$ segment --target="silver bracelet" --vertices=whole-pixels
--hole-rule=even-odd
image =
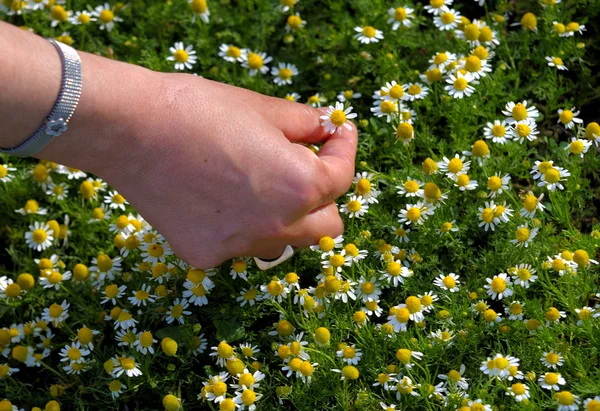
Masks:
[[[8,149],[0,148],[0,152],[19,157],[27,157],[32,156],[39,152],[51,142],[55,138],[65,132],[69,121],[73,115],[78,104],[82,90],[82,79],[81,60],[76,50],[65,44],[52,39],[48,39],[56,48],[61,58],[62,64],[62,80],[59,94],[56,102],[49,115],[44,119],[43,123],[35,133],[23,143],[16,147]]]

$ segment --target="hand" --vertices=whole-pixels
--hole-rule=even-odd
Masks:
[[[331,135],[326,134],[320,123],[321,111],[308,106],[262,95],[250,91],[188,75],[148,73],[148,84],[158,84],[153,97],[154,104],[147,104],[135,115],[144,119],[132,127],[126,127],[129,133],[113,148],[117,151],[95,171],[121,193],[170,243],[177,255],[194,266],[208,268],[236,256],[255,256],[263,258],[278,258],[287,243],[302,248],[317,243],[322,235],[336,236],[343,232],[343,224],[334,201],[348,190],[352,181],[357,141],[356,128]],[[314,143],[325,142],[317,155],[300,143]]]

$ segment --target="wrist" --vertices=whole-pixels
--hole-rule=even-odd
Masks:
[[[131,159],[141,142],[144,134],[143,128],[156,101],[153,84],[160,81],[160,74],[140,67],[107,59],[79,51],[82,60],[83,86],[80,102],[69,124],[67,131],[53,140],[49,145],[35,156],[72,167],[92,172],[102,176],[110,169]]]

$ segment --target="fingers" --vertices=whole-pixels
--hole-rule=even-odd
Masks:
[[[342,132],[336,132],[326,141],[317,154],[321,162],[321,166],[317,176],[317,184],[320,190],[323,202],[332,201],[345,193],[351,186],[354,174],[355,166],[355,160],[358,140],[356,127],[351,123],[351,131],[342,127]]]
[[[333,201],[312,211],[287,229],[288,244],[298,247],[306,247],[318,243],[319,239],[324,236],[330,236],[333,238],[343,233],[344,226],[341,218],[339,214],[337,206]]]
[[[203,79],[211,87],[217,90],[222,94],[226,94],[234,101],[246,103],[259,113],[267,120],[282,131],[288,140],[293,142],[311,144],[321,142],[330,136],[322,127],[320,116],[323,115],[324,110],[317,109],[305,104],[296,103],[282,98],[271,97],[245,89]]]

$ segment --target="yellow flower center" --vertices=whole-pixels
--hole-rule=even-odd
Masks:
[[[406,19],[407,17],[407,13],[404,7],[399,7],[395,9],[394,16],[395,20],[400,21],[402,21]]]
[[[375,37],[376,33],[376,31],[374,27],[370,26],[367,26],[363,28],[362,31],[363,36],[368,37],[366,38],[371,38]]]
[[[454,158],[449,161],[448,166],[448,171],[455,174],[459,173],[463,168],[463,161],[458,158]]]
[[[406,323],[409,321],[410,317],[410,311],[406,308],[402,307],[398,309],[397,309],[395,313],[394,314],[398,322],[402,323]]]
[[[112,22],[114,19],[114,14],[111,10],[105,9],[100,12],[99,17],[100,21],[105,24]]]
[[[493,190],[491,191],[496,191],[501,188],[502,184],[502,179],[497,176],[493,176],[488,179],[488,189]]]
[[[416,95],[420,94],[422,92],[422,88],[417,84],[412,84],[408,89],[408,93],[413,96]]]
[[[260,69],[263,65],[263,58],[259,55],[255,53],[249,53],[248,56],[248,65],[250,69],[256,70]]]
[[[560,66],[564,65],[564,64],[563,60],[559,57],[553,57],[552,61],[556,66]]]
[[[234,260],[232,264],[232,269],[237,273],[241,273],[247,270],[247,263],[243,260]]]
[[[480,34],[480,30],[478,26],[475,24],[469,24],[465,26],[464,31],[464,35],[467,40],[472,41],[478,40]]]
[[[375,286],[372,282],[368,281],[364,283],[363,283],[361,287],[363,293],[368,294],[372,294],[375,290]]]
[[[201,14],[205,12],[208,9],[206,0],[192,0],[191,6],[194,13],[197,14]]]
[[[492,309],[488,309],[483,313],[483,317],[486,322],[491,322],[495,321],[497,317],[497,313]]]
[[[52,318],[58,318],[62,315],[63,311],[63,307],[60,305],[56,304],[52,304],[49,308],[49,313]]]
[[[241,56],[241,52],[240,48],[236,47],[237,46],[230,45],[227,50],[226,53],[227,56],[232,57],[237,59],[238,58]]]
[[[544,379],[546,383],[550,385],[554,385],[558,383],[558,375],[555,373],[549,372],[545,374]]]
[[[528,124],[524,123],[519,123],[518,125],[517,123],[516,130],[517,132],[520,137],[526,137],[531,133],[531,129]]]
[[[387,101],[382,101],[380,105],[381,112],[384,113],[392,113],[397,111],[397,107],[393,102]]]
[[[332,251],[335,245],[334,241],[331,237],[327,236],[323,236],[319,241],[319,247],[322,251],[327,252]]]
[[[483,157],[489,154],[489,148],[487,144],[482,140],[477,140],[473,145],[471,150],[474,157]]]
[[[563,110],[560,114],[560,121],[565,124],[567,124],[572,121],[574,116],[572,111],[570,110]]]
[[[342,357],[347,359],[348,358],[354,358],[356,354],[356,352],[355,348],[351,347],[347,347],[345,348],[344,348],[342,353]]]
[[[35,243],[40,244],[44,242],[47,238],[47,233],[45,230],[41,229],[37,229],[32,232],[32,239]]]
[[[404,140],[408,140],[412,138],[414,134],[414,130],[413,125],[407,122],[404,122],[399,124],[396,130],[396,134],[399,139]]]
[[[406,217],[409,218],[407,219],[413,222],[418,221],[421,217],[421,211],[419,208],[415,207],[411,207],[406,213]]]
[[[81,13],[77,18],[78,22],[82,24],[89,24],[90,20],[90,15],[89,15],[85,13]]]
[[[183,306],[180,304],[175,304],[171,309],[170,313],[171,317],[176,318],[178,318],[182,316],[183,312]]]
[[[444,4],[444,0],[430,0],[430,3],[431,7],[436,8],[441,8]]]
[[[555,168],[551,168],[545,172],[544,175],[545,180],[549,183],[557,183],[560,179],[560,172]]]
[[[55,271],[52,271],[47,277],[49,283],[52,284],[57,284],[61,282],[63,277],[59,272]]]
[[[522,27],[528,30],[533,31],[536,29],[537,25],[537,20],[536,16],[532,13],[528,12],[522,17],[521,22]]]
[[[510,306],[509,310],[511,314],[519,315],[520,314],[523,312],[523,308],[521,304],[519,303],[514,303]]]
[[[571,153],[578,155],[583,153],[585,147],[584,144],[581,140],[576,140],[570,144],[569,149]]]
[[[283,68],[279,70],[279,74],[278,75],[280,79],[284,80],[288,80],[292,77],[292,73],[293,74],[291,70],[287,68]]]
[[[482,66],[481,61],[478,56],[472,55],[467,58],[465,63],[465,67],[468,72],[477,72],[482,69],[481,68]]]
[[[455,287],[456,286],[456,282],[454,278],[453,277],[448,275],[443,278],[442,282],[446,288],[450,289]]]
[[[582,309],[581,309],[578,315],[580,320],[588,320],[591,318],[591,314],[592,315],[590,310],[586,308]]]
[[[271,296],[278,296],[282,294],[284,290],[284,288],[282,284],[278,281],[271,281],[267,286],[267,290]]]
[[[558,402],[560,405],[569,406],[574,404],[575,402],[575,398],[572,393],[571,393],[567,391],[562,391],[556,394],[556,398]]]
[[[75,361],[80,359],[81,357],[81,352],[78,348],[74,347],[71,347],[67,352],[67,357],[71,360]]]
[[[334,110],[331,114],[330,119],[332,123],[336,126],[340,126],[344,124],[346,121],[346,116],[343,110]]]
[[[412,296],[410,296],[406,299],[405,303],[410,313],[413,314],[421,311],[422,307],[421,302],[418,297]]]
[[[229,358],[233,357],[233,349],[227,342],[223,341],[221,341],[217,347],[217,354],[219,354],[219,357],[224,358]]]
[[[387,263],[386,271],[389,275],[394,276],[399,276],[402,270],[402,266],[398,263],[394,261]]]
[[[295,15],[292,15],[288,17],[287,24],[289,27],[293,29],[297,29],[301,27],[302,23],[302,21],[300,17]]]
[[[444,12],[440,17],[443,24],[446,25],[453,23],[455,20],[455,16],[453,13],[449,12]],[[438,64],[440,63],[435,63]]]
[[[53,7],[52,6],[51,13],[52,17],[56,20],[60,22],[64,22],[68,19],[68,15],[66,10],[62,7],[63,6],[57,5]]]
[[[176,50],[174,54],[174,56],[175,60],[179,63],[184,63],[188,61],[189,57],[189,55],[187,51],[183,50]]]
[[[522,243],[527,241],[530,237],[530,230],[526,227],[522,227],[518,229],[517,229],[515,233],[516,240]]]
[[[491,284],[491,288],[494,292],[499,293],[500,293],[506,290],[507,286],[507,284],[505,280],[499,277],[495,277],[492,281]]]
[[[551,307],[546,311],[545,316],[546,320],[551,321],[555,321],[559,319],[560,317],[560,313],[555,307]]]

